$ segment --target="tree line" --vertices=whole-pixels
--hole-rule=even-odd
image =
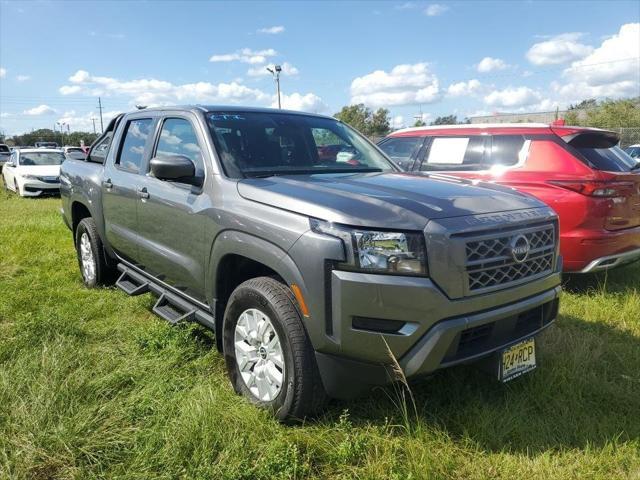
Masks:
[[[340,111],[334,114],[335,118],[353,127],[365,135],[371,137],[379,137],[387,135],[391,130],[391,122],[389,109],[381,108],[374,111],[362,104],[357,104],[343,107]],[[429,125],[441,125],[471,123],[467,118],[460,122],[456,115],[439,116]],[[419,118],[413,125],[415,127],[425,126],[427,124]]]
[[[56,142],[59,146],[70,145],[79,146],[82,140],[86,146],[91,145],[100,134],[94,133],[77,131],[68,133],[63,133],[46,128],[36,130],[19,135],[15,135],[7,138],[0,138],[0,142],[8,144],[10,146],[33,146],[37,142]]]

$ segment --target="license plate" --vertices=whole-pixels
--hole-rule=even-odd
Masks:
[[[535,342],[534,338],[530,338],[510,347],[502,352],[500,367],[499,378],[502,382],[506,382],[515,378],[536,368],[535,346]]]

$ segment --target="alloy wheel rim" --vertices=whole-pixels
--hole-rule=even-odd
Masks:
[[[262,401],[271,401],[275,399],[282,389],[285,376],[285,368],[283,352],[279,337],[269,317],[260,310],[251,308],[246,310],[239,316],[235,329],[234,341],[236,361],[242,378],[246,386],[255,397]]]
[[[86,281],[89,282],[93,281],[95,277],[96,266],[90,241],[88,236],[86,233],[82,233],[80,240],[80,247],[81,259],[83,275]]]

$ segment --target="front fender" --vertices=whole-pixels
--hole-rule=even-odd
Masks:
[[[243,232],[232,230],[227,230],[220,233],[212,244],[205,282],[205,287],[210,305],[214,304],[217,285],[216,281],[218,269],[221,261],[227,255],[239,255],[260,263],[270,268],[280,275],[289,286],[294,283],[299,286],[304,294],[306,290],[302,276],[294,261],[288,256],[287,252],[276,245],[260,238]]]

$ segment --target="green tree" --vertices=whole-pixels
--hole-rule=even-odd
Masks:
[[[442,116],[438,117],[432,122],[431,121],[431,125],[453,125],[458,124],[457,117],[456,115],[450,115],[446,116]]]
[[[383,136],[389,133],[390,125],[389,110],[381,108],[374,112],[363,104],[344,106],[340,111],[334,115],[335,118],[351,126],[365,135],[370,136]]]
[[[370,131],[369,135],[379,136],[383,136],[390,132],[390,123],[389,110],[382,108],[377,109],[371,117],[370,127]]]
[[[414,124],[413,126],[416,127],[421,127],[426,126],[426,122],[420,119],[417,119]]]
[[[593,99],[587,99],[574,105],[570,105],[567,112],[564,117],[565,123],[570,125],[585,126],[603,128],[640,127],[640,97],[635,98],[616,100],[609,99],[599,102]]]
[[[86,145],[90,145],[98,136],[98,134],[87,132],[74,132],[61,134],[59,131],[54,131],[50,129],[40,129],[20,135],[16,135],[6,140],[13,145],[22,146],[33,146],[37,142],[44,141],[51,142],[55,142],[62,146],[65,145],[80,145],[81,140]]]

